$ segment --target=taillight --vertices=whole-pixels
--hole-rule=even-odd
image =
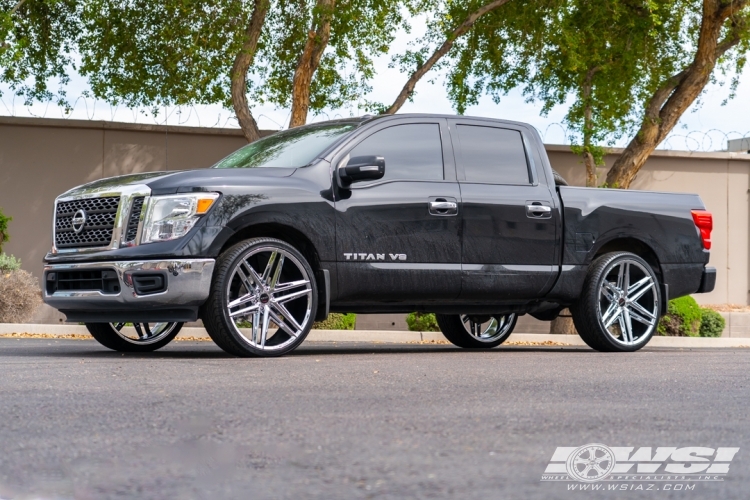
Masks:
[[[699,229],[703,245],[704,248],[708,250],[711,248],[711,233],[713,226],[712,214],[710,212],[703,210],[692,210],[691,212],[695,225]]]

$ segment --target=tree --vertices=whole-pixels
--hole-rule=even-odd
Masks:
[[[738,76],[744,66],[750,46],[750,9],[748,0],[703,0],[699,11],[690,17],[686,32],[687,40],[675,59],[675,71],[666,78],[660,79],[657,86],[646,101],[639,130],[613,165],[606,178],[609,186],[627,189],[649,156],[671,131],[684,113],[696,100],[710,81],[717,65],[727,67],[733,62]],[[736,88],[736,77],[732,84]]]
[[[56,100],[59,105],[66,106],[64,86],[68,80],[68,71],[73,63],[71,56],[72,41],[79,28],[77,3],[73,0],[0,0],[0,81],[8,84],[15,94],[22,96],[27,104],[37,100],[45,101]],[[60,88],[54,91],[49,88],[56,81],[60,84]]]
[[[326,108],[337,108],[357,100],[371,90],[369,83],[374,76],[373,57],[387,53],[396,33],[401,29],[411,29],[403,13],[413,14],[429,5],[426,0],[317,0],[313,2],[284,3],[271,11],[259,60],[251,70],[254,81],[259,82],[250,89],[253,99],[261,103],[268,102],[290,109],[290,127],[305,124],[309,112],[317,113]]]
[[[529,100],[539,99],[543,103],[542,111],[545,115],[555,106],[570,103],[564,120],[570,131],[575,151],[582,155],[586,170],[586,185],[598,186],[597,166],[603,164],[602,142],[615,140],[629,131],[635,111],[644,97],[651,91],[650,83],[670,71],[671,52],[679,42],[684,5],[673,0],[642,2],[627,0],[605,0],[598,2],[583,0],[541,0],[533,3],[516,3],[482,20],[467,38],[455,56],[453,68],[449,74],[449,94],[459,112],[478,102],[479,96],[487,92],[497,104],[512,88],[520,87]]]
[[[82,58],[81,73],[89,78],[93,94],[113,104],[122,103],[130,107],[151,106],[155,111],[164,106],[220,103],[234,108],[239,123],[248,141],[259,139],[259,131],[248,102],[268,103],[291,109],[290,127],[305,124],[309,112],[315,113],[350,102],[369,89],[368,82],[373,77],[372,58],[377,54],[386,52],[395,32],[405,23],[401,8],[408,5],[404,0],[352,0],[336,4],[334,0],[283,2],[230,0],[88,0],[83,10],[84,30],[79,42]]]

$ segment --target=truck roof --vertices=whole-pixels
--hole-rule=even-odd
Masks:
[[[515,125],[530,126],[526,123],[517,121],[495,118],[450,114],[413,113],[398,113],[400,114],[377,115],[367,114],[357,117],[344,118],[310,123],[304,126],[320,125],[327,123],[364,123],[377,120],[385,120],[403,118],[425,118],[464,119],[481,120]]]

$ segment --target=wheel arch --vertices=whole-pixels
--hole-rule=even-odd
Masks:
[[[238,230],[224,242],[218,254],[220,254],[233,245],[240,242],[251,238],[264,237],[268,237],[278,239],[287,243],[295,247],[307,260],[314,272],[320,270],[320,261],[319,254],[311,239],[298,229],[291,226],[276,222],[261,222],[247,225]]]
[[[644,259],[652,268],[661,280],[663,277],[660,261],[657,254],[651,246],[642,240],[632,236],[618,236],[607,241],[596,248],[591,254],[591,258],[589,263],[594,261],[598,257],[607,253],[616,252],[630,252]]]

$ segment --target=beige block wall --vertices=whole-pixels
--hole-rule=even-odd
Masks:
[[[41,278],[42,258],[51,246],[51,227],[53,203],[56,196],[70,188],[100,178],[136,172],[191,169],[207,167],[247,142],[238,129],[219,129],[82,121],[0,117],[0,207],[14,219],[10,226],[11,239],[3,250],[22,258],[24,268]],[[748,304],[750,269],[748,258],[750,226],[750,155],[741,153],[699,153],[658,151],[652,155],[632,186],[636,189],[698,193],[714,216],[713,248],[711,262],[718,270],[716,291],[695,296],[700,303],[723,303]],[[580,160],[565,146],[547,145],[551,164],[573,185],[583,185],[585,181],[584,168]],[[604,159],[610,167],[618,155],[616,151]],[[606,168],[602,168],[600,178],[604,180]],[[53,317],[49,311],[40,317]]]

